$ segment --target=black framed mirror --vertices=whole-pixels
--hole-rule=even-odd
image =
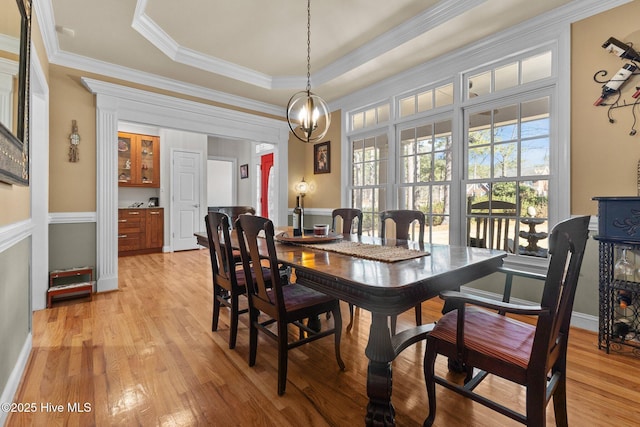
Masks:
[[[31,0],[0,0],[0,9],[4,15],[0,22],[0,182],[11,184],[25,185],[29,184],[29,80],[30,40],[31,30]]]

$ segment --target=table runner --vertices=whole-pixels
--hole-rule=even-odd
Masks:
[[[316,244],[299,244],[302,246],[322,250],[330,251],[342,254],[356,256],[360,258],[386,262],[396,262],[431,255],[428,251],[415,250],[402,247],[378,245],[347,241],[340,241],[340,242]]]

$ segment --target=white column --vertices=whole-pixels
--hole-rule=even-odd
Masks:
[[[98,94],[96,98],[97,105],[96,112],[96,156],[97,160],[96,177],[96,212],[97,258],[96,263],[97,291],[101,292],[118,289],[118,269],[117,210],[118,206],[117,193],[117,152],[116,148],[117,140],[118,121],[117,100],[112,97]]]

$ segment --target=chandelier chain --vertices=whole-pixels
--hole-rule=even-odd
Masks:
[[[307,85],[306,89],[309,93],[311,89],[310,80],[310,69],[311,71],[310,62],[311,47],[310,42],[310,22],[311,18],[310,13],[310,1],[312,0],[308,0],[308,5],[307,10],[308,14],[307,29]]]

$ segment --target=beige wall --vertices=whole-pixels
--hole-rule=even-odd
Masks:
[[[636,49],[640,49],[640,0],[630,3],[576,23],[572,27],[572,72],[571,163],[571,214],[597,214],[597,203],[591,200],[593,196],[637,196],[637,171],[640,158],[640,121],[637,127],[639,131],[634,137],[629,135],[633,120],[630,107],[616,109],[611,112],[616,123],[610,124],[607,117],[608,107],[594,107],[594,103],[601,93],[601,84],[594,82],[593,77],[596,72],[603,69],[607,70],[609,78],[626,62],[607,52],[601,46],[611,36],[625,42],[632,42]],[[631,104],[634,100],[630,97],[635,91],[635,86],[640,86],[640,76],[632,76],[622,88],[622,98]],[[607,101],[615,98],[611,95]]]
[[[50,127],[49,156],[50,178],[49,184],[50,200],[49,208],[50,212],[93,212],[96,208],[96,130],[95,126],[96,114],[94,96],[83,86],[78,77],[68,74],[64,68],[56,66],[50,66]],[[72,120],[76,120],[81,139],[79,146],[79,161],[74,163],[68,162],[69,136],[72,131]]]
[[[320,143],[330,141],[330,173],[314,174],[313,159],[314,144],[305,144],[291,135],[289,141],[289,189],[288,206],[292,209],[295,205],[295,185],[304,177],[305,181],[309,183],[311,190],[304,198],[304,205],[306,209],[313,208],[324,208],[333,209],[341,206],[341,119],[342,115],[341,110],[332,112],[330,129]]]

